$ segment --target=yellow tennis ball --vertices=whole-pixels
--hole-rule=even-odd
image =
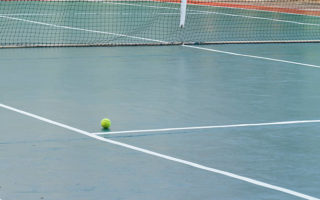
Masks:
[[[101,120],[101,126],[106,129],[108,129],[111,125],[111,121],[109,119],[105,118]]]

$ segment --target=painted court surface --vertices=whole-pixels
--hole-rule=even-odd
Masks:
[[[113,47],[28,48],[0,49],[0,200],[35,200],[39,199],[56,200],[60,199],[81,200],[127,199],[132,200],[193,200],[197,199],[238,200],[279,199],[284,200],[303,199],[320,200],[320,105],[320,43],[287,44],[249,44]],[[315,16],[278,14],[278,21],[287,32],[277,32],[279,25],[272,30],[262,23],[242,35],[237,35],[237,20],[229,20],[231,26],[220,26],[226,29],[214,34],[208,34],[206,39],[229,40],[239,37],[243,40],[260,40],[257,30],[273,39],[311,39],[319,30],[320,24]],[[33,30],[56,30],[64,36],[63,42],[71,42],[90,32],[90,23],[77,24],[80,28],[70,28],[74,21],[58,21],[63,24],[55,25],[44,15],[7,14],[0,6],[0,25],[23,27],[31,24],[36,27],[17,34],[12,28],[2,29],[0,43],[10,44],[14,41],[25,41],[24,35],[33,34]],[[254,21],[273,17],[277,14],[269,12],[250,11],[245,11]],[[45,33],[41,36],[28,37],[30,44],[39,39],[53,43],[59,38]],[[113,121],[110,130],[101,129],[100,120],[106,117]],[[161,34],[146,32],[144,37],[156,40],[165,40]],[[226,8],[217,8],[233,18],[239,19],[242,17],[231,15]],[[87,37],[88,41],[96,39],[100,32]],[[197,36],[195,28],[190,34],[187,39]],[[305,27],[299,32],[289,31],[300,26]],[[120,42],[129,38],[123,37],[114,37]],[[168,23],[166,32],[175,24]],[[228,27],[235,27],[228,35]],[[113,23],[102,18],[103,23]],[[174,10],[165,14],[175,15]],[[21,7],[20,13],[28,11]],[[44,21],[38,24],[40,18]]]
[[[181,46],[163,47],[69,48],[22,49],[3,49],[0,56],[1,122],[0,146],[1,154],[0,195],[2,200],[21,199],[227,199],[302,199],[294,195],[292,191],[313,197],[319,197],[320,138],[318,133],[320,125],[319,120],[319,80],[320,72],[316,65],[320,63],[317,44],[270,45],[244,45],[204,46],[205,48],[298,62],[315,65],[314,67],[269,60],[232,55]],[[105,138],[190,162],[237,175],[290,190],[289,194],[239,179],[199,168],[125,147],[109,143],[100,138]],[[98,124],[104,116],[112,119],[111,132],[135,130],[192,127],[199,126],[194,129],[138,132],[100,135],[92,134],[102,132]],[[69,126],[77,129],[71,131]],[[229,127],[223,125],[239,125]]]

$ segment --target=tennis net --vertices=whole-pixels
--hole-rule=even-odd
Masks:
[[[107,46],[130,45],[163,45],[186,44],[235,43],[259,43],[282,42],[320,42],[320,0],[226,0],[222,1],[208,0],[74,0],[0,0],[0,47],[34,47],[57,46]]]

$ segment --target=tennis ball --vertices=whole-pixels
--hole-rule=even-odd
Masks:
[[[105,118],[101,120],[101,126],[106,129],[108,129],[111,125],[111,121],[109,119]]]

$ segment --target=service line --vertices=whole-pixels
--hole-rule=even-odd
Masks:
[[[172,128],[154,129],[132,130],[124,131],[99,132],[93,133],[91,134],[100,135],[111,135],[115,134],[132,133],[142,133],[149,132],[147,133],[156,132],[163,132],[172,131],[191,130],[196,130],[209,129],[226,128],[245,127],[267,126],[282,125],[298,124],[313,123],[320,123],[320,120],[301,120],[297,121],[285,121],[275,122],[255,123],[240,124],[222,125],[203,126],[189,127]]]
[[[309,200],[320,200],[320,199],[315,197],[311,196],[298,192],[285,188],[270,184],[260,181],[239,175],[235,174],[225,171],[209,167],[199,164],[170,156],[145,149],[134,146],[124,143],[112,140],[96,135],[90,133],[86,131],[75,128],[43,117],[9,106],[0,103],[0,107],[9,110],[19,113],[23,115],[31,117],[53,125],[61,127],[81,134],[95,139],[101,141],[116,145],[121,146],[125,148],[140,152],[168,160],[196,168],[222,175],[236,179],[256,185],[273,190],[281,192],[294,196]]]

